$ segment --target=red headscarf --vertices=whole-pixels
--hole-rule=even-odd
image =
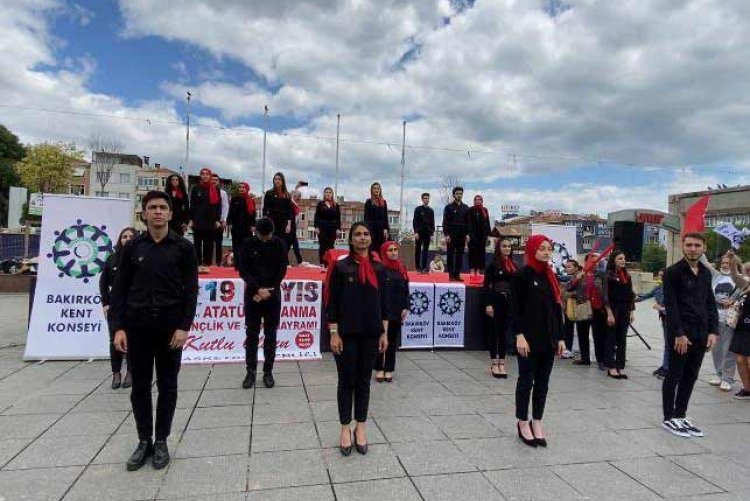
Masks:
[[[536,252],[544,241],[551,243],[553,242],[547,236],[540,234],[534,234],[527,241],[525,251],[525,261],[527,265],[539,273],[545,274],[547,280],[553,291],[557,303],[561,302],[561,289],[557,278],[554,272],[547,262],[536,260]]]
[[[489,218],[488,212],[486,208],[486,207],[483,206],[483,197],[480,195],[476,195],[474,198],[474,207],[480,209],[482,213],[485,218]],[[479,203],[476,202],[478,201]]]
[[[378,290],[378,283],[377,276],[372,265],[371,259],[375,261],[380,261],[375,253],[370,253],[366,256],[362,256],[354,252],[350,252],[349,255],[358,265],[358,282],[363,285],[367,283]],[[331,280],[336,263],[335,259],[330,261],[328,264],[323,293],[323,302],[326,307],[329,303],[330,298]]]
[[[239,185],[245,188],[245,192],[244,197],[248,214],[251,215],[256,212],[256,207],[254,198],[250,194],[250,187],[248,183],[243,182]]]
[[[395,246],[400,249],[399,244],[393,241],[385,241],[381,246],[380,251],[380,255],[384,266],[391,269],[399,271],[399,272],[404,278],[408,280],[408,272],[406,268],[403,263],[399,260],[393,260],[389,259],[387,255],[387,251],[391,246]]]
[[[512,254],[509,256],[504,256],[501,252],[500,259],[503,270],[507,273],[512,274],[517,272],[518,268],[512,258]],[[495,252],[497,253],[499,248],[502,244],[503,239],[498,239],[495,244]]]
[[[217,188],[213,184],[210,177],[213,173],[209,168],[201,168],[200,173],[201,177],[204,172],[207,172],[209,175],[209,182],[200,181],[200,186],[205,189],[207,188],[209,193],[209,200],[210,204],[215,205],[220,203],[220,196]]]

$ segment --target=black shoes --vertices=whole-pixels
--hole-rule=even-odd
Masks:
[[[156,441],[153,446],[153,453],[152,464],[154,469],[158,470],[162,469],[168,465],[170,461],[170,457],[166,441]]]
[[[124,379],[122,383],[122,388],[126,389],[131,387],[132,385],[132,376],[130,371],[128,370]]]
[[[119,389],[121,386],[121,375],[118,371],[117,373],[113,373],[111,387],[113,389]]]
[[[574,365],[579,366],[590,366],[591,364],[591,362],[589,361],[579,360],[575,360],[571,363]]]
[[[358,453],[362,455],[366,455],[368,451],[368,444],[359,444],[357,443],[356,434],[356,430],[353,435],[353,442],[356,447]]]
[[[273,388],[275,385],[275,381],[273,377],[272,373],[264,373],[263,378],[263,382],[267,389],[268,388]]]
[[[534,434],[533,427],[530,420],[529,425],[532,432],[532,435],[534,435],[534,441],[535,441],[537,446],[543,447],[547,447],[547,443],[546,438],[540,438],[535,436],[537,435]]]
[[[346,446],[344,446],[340,444],[340,452],[343,456],[347,457],[351,455],[353,447],[352,444],[353,438],[350,437],[350,445]]]
[[[141,468],[145,464],[147,460],[154,452],[154,448],[150,439],[148,440],[141,440],[133,453],[132,453],[127,462],[127,471],[135,471]]]
[[[667,370],[663,367],[659,367],[659,368],[655,370],[652,374],[654,376],[660,379],[664,379],[666,376]]]
[[[251,388],[255,385],[256,376],[255,372],[248,371],[242,383],[242,388],[247,389]]]
[[[520,422],[517,422],[517,427],[518,435],[521,440],[524,444],[534,448],[538,446],[536,439],[528,439],[524,437],[521,431],[520,424]],[[533,432],[532,430],[532,434],[533,436]]]

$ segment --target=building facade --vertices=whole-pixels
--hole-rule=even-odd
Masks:
[[[93,152],[89,178],[89,194],[96,196],[128,199],[135,203],[136,185],[137,170],[143,167],[143,161],[140,156],[128,154],[117,154]]]

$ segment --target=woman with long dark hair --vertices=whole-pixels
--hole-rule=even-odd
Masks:
[[[525,255],[526,264],[514,279],[512,286],[513,321],[515,327],[519,377],[517,382],[515,399],[516,405],[517,431],[520,439],[526,444],[533,447],[548,445],[542,423],[550,377],[555,356],[561,354],[565,347],[563,340],[561,294],[560,285],[550,263],[553,251],[552,241],[543,234],[531,235],[526,244]],[[532,412],[533,422],[528,420],[529,404],[532,400]]]
[[[207,273],[214,257],[214,246],[216,238],[216,232],[221,226],[221,199],[219,191],[211,180],[212,174],[211,170],[203,167],[200,171],[200,179],[199,184],[193,186],[190,193],[190,204],[191,224],[193,231],[193,238],[198,260],[200,273]]]
[[[127,227],[120,232],[113,253],[109,255],[100,275],[99,287],[102,307],[103,307],[105,317],[108,321],[110,357],[112,374],[112,378],[111,389],[117,389],[121,387],[128,388],[132,385],[132,378],[129,365],[124,380],[122,380],[121,373],[123,360],[126,356],[113,346],[114,332],[111,324],[109,320],[109,312],[111,304],[111,290],[120,267],[120,263],[121,251],[124,246],[137,235],[137,230],[131,227]]]
[[[608,329],[605,347],[605,363],[608,376],[615,379],[628,379],[627,375],[621,372],[625,369],[627,332],[630,324],[634,319],[635,301],[635,294],[633,290],[631,278],[626,268],[626,257],[623,251],[615,250],[609,257],[607,265],[605,304]]]
[[[239,270],[239,256],[244,240],[253,234],[254,229],[257,218],[257,211],[254,198],[250,192],[250,188],[249,184],[245,182],[241,182],[238,187],[238,191],[236,195],[232,196],[226,222],[229,226],[232,239],[232,243],[234,266],[235,269]]]
[[[372,242],[369,226],[364,222],[356,222],[351,226],[349,234],[349,256],[329,265],[324,292],[324,300],[331,337],[330,346],[336,361],[338,376],[337,400],[341,426],[340,451],[345,456],[351,454],[353,443],[361,454],[367,454],[366,422],[369,403],[370,385],[375,357],[387,350],[388,313],[384,289],[384,267],[369,250]],[[353,438],[350,426],[353,406],[356,423]]]
[[[292,218],[290,230],[287,235],[288,248],[291,248],[295,256],[298,265],[301,265],[303,261],[300,248],[297,232],[298,219],[300,214],[302,211],[300,204],[301,204],[302,194],[298,189],[291,192]]]
[[[172,217],[169,223],[170,230],[174,231],[181,236],[183,236],[188,226],[190,219],[190,213],[188,195],[184,180],[182,176],[175,174],[171,174],[166,180],[165,192],[169,195],[172,207]]]
[[[288,249],[290,244],[289,235],[294,217],[290,193],[288,192],[284,175],[280,172],[276,172],[273,177],[273,187],[264,194],[262,215],[271,219],[274,225],[274,235],[282,239],[286,244]]]
[[[469,227],[468,260],[471,273],[477,275],[483,272],[485,267],[485,252],[487,241],[491,231],[488,210],[483,204],[483,197],[477,194],[474,198],[474,204],[469,210]]]
[[[399,243],[388,241],[382,245],[380,253],[385,270],[384,293],[386,297],[388,316],[388,327],[387,331],[388,343],[387,350],[382,356],[378,356],[375,365],[377,382],[392,382],[396,359],[396,352],[400,344],[402,324],[409,312],[409,279],[408,272],[405,266],[399,259]]]
[[[494,258],[484,271],[483,297],[485,309],[485,314],[488,320],[488,343],[491,362],[490,371],[494,378],[507,379],[505,359],[507,349],[506,344],[506,333],[510,327],[512,280],[518,272],[518,267],[512,259],[513,250],[511,241],[507,239],[498,239],[495,245]]]
[[[370,229],[372,241],[371,251],[379,254],[383,243],[388,240],[390,228],[388,218],[388,209],[386,200],[383,197],[381,184],[376,182],[371,185],[370,192],[370,198],[365,202],[364,211],[364,220]]]
[[[336,201],[334,192],[331,187],[326,187],[323,192],[323,200],[318,203],[316,207],[313,226],[318,237],[319,247],[319,262],[323,267],[328,266],[325,262],[325,256],[327,251],[334,248],[336,239],[341,228],[341,216],[340,209]]]

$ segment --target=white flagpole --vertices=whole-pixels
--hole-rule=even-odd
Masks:
[[[183,173],[183,177],[187,186],[187,181],[189,173],[190,151],[190,112],[191,94],[188,90],[186,95],[187,103],[187,110],[186,133],[186,144],[185,161],[185,165]]]
[[[403,128],[402,141],[401,171],[400,201],[399,218],[399,237],[404,231],[404,194],[405,172],[405,150],[406,128],[406,123],[405,119],[402,124]]]
[[[266,165],[267,125],[269,110],[267,104],[264,107],[263,136],[262,161],[262,170],[261,199],[261,215],[263,208],[263,201],[265,194]]]
[[[338,191],[339,169],[339,148],[340,140],[339,142],[340,134],[340,130],[341,114],[337,114],[337,122],[336,145],[335,172],[335,178],[334,197],[338,197]],[[336,202],[336,200],[333,201]]]

